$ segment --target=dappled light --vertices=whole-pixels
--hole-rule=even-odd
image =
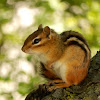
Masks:
[[[91,1],[89,0],[83,0],[80,2],[73,0],[23,0],[0,0],[0,100],[24,100],[25,96],[34,88],[34,89],[41,83],[45,83],[46,81],[45,79],[38,75],[39,71],[39,66],[40,66],[37,60],[34,56],[26,54],[21,51],[21,48],[26,37],[30,35],[33,31],[37,30],[38,26],[38,25],[43,24],[43,27],[47,25],[48,26],[53,29],[60,34],[64,31],[72,30],[75,31],[79,32],[86,38],[91,50],[92,55],[93,57],[100,48],[100,2],[96,0]]]

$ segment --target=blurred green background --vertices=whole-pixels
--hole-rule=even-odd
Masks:
[[[36,30],[39,24],[43,24],[43,26],[47,25],[54,29],[56,32],[60,33],[66,30],[73,30],[82,33],[87,40],[91,49],[92,55],[92,56],[96,54],[96,53],[100,48],[100,0],[0,0],[0,100],[24,100],[25,96],[34,88],[35,89],[38,85],[40,82],[41,84],[45,82],[45,80],[38,75],[38,71],[36,67],[40,66],[39,65],[37,59],[34,59],[34,56],[26,54],[21,51],[21,48],[26,37],[34,31]]]

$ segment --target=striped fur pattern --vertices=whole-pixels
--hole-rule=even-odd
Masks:
[[[41,69],[42,75],[48,79],[50,79],[54,81],[55,82],[62,82],[58,84],[55,84],[52,88],[50,87],[51,91],[52,89],[68,87],[74,84],[74,85],[78,84],[84,80],[88,73],[88,69],[90,61],[91,52],[85,38],[79,33],[74,31],[66,31],[60,34],[60,35],[55,32],[55,31],[51,29],[47,26],[44,28],[42,28],[42,25],[40,25],[37,31],[33,32],[25,41],[23,46],[22,49],[25,53],[33,54],[37,56],[38,57],[41,64]]]
[[[90,59],[91,53],[90,49],[86,40],[80,33],[73,31],[66,31],[61,34],[60,35],[62,39],[63,42],[65,42],[66,46],[72,45],[76,45],[80,47],[85,53],[84,61],[83,64],[84,64],[87,58],[87,54],[88,55]]]
[[[87,73],[88,73],[89,61],[90,60],[90,50],[89,47],[84,37],[80,33],[74,31],[67,31],[62,33],[62,34],[60,34],[61,39],[63,41],[66,48],[69,48],[69,46],[77,46],[78,47],[81,48],[82,51],[84,52],[85,56],[84,56],[84,59],[82,63],[79,67],[77,66],[75,67],[75,65],[74,65],[74,69],[73,70],[76,70],[77,68],[80,68],[80,69],[82,68],[82,71],[81,70],[76,71],[76,73],[80,74],[80,76],[82,76],[83,77],[83,79],[80,79],[81,77],[78,79],[78,76],[76,80],[78,79],[78,82],[77,81],[74,83],[74,81],[72,81],[72,83],[71,82],[69,84],[73,84],[73,83],[75,84],[79,84],[82,80],[84,80],[84,79],[87,76]],[[59,61],[57,62],[57,66],[56,65],[55,63],[53,66],[55,67],[55,69],[54,70],[56,70],[55,72],[56,72],[56,74],[57,76],[54,75],[52,72],[49,72],[49,71],[48,72],[46,71],[46,68],[45,71],[44,70],[42,65],[42,71],[43,71],[43,74],[41,74],[47,78],[51,79],[51,80],[63,79],[63,81],[67,82],[66,78],[62,78],[67,76],[70,76],[71,75],[71,73],[74,73],[74,72],[70,72],[70,73],[68,73],[68,75],[66,75],[66,71],[65,71],[66,69],[65,69],[65,66],[62,65],[59,67],[60,64],[59,64]],[[64,68],[65,70],[64,71],[62,71],[63,74],[62,74],[59,76],[59,73],[61,73],[61,72],[59,72],[59,70],[63,69]],[[44,72],[46,72],[49,73],[49,75],[45,74]],[[71,76],[72,80],[73,80],[73,78],[75,79],[74,75],[73,77]],[[83,75],[81,75],[81,72]],[[53,75],[54,77],[51,76]],[[72,62],[70,62],[71,64]],[[59,69],[60,67],[61,69]],[[59,69],[58,71],[57,69]],[[69,67],[71,67],[69,66]],[[48,76],[50,76],[48,77]],[[66,51],[67,52],[67,51]],[[80,52],[81,52],[81,51]],[[66,64],[67,65],[67,64]],[[45,67],[44,67],[45,68]],[[56,68],[57,67],[57,68]],[[83,68],[82,67],[83,67]],[[75,68],[76,68],[76,69]],[[71,70],[72,71],[72,70]],[[56,72],[57,71],[57,72]],[[65,71],[65,72],[64,71]],[[59,72],[59,73],[58,72]],[[58,74],[58,75],[57,74]],[[66,75],[66,76],[65,75]],[[70,79],[69,80],[70,80]]]

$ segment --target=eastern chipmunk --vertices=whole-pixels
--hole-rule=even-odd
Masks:
[[[26,53],[31,54],[38,56],[40,62],[42,66],[41,69],[43,75],[47,78],[53,80],[51,83],[56,83],[51,87],[51,91],[52,89],[63,88],[68,87],[72,85],[76,85],[83,81],[87,75],[88,73],[88,69],[90,62],[90,55],[91,55],[89,47],[85,39],[80,33],[72,31],[66,31],[61,34],[57,34],[54,30],[51,29],[47,26],[43,28],[41,24],[35,32],[34,32],[30,35],[28,37],[25,41],[23,47],[22,46],[22,51]]]

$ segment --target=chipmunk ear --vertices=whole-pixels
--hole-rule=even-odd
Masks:
[[[43,32],[49,35],[51,31],[49,27],[47,25],[45,28],[44,26]]]
[[[38,30],[43,29],[42,24],[40,24],[38,28]]]
[[[52,35],[49,33],[51,33],[51,29],[47,26],[45,27],[44,27],[43,31],[46,35],[47,38],[50,39],[52,38]]]

